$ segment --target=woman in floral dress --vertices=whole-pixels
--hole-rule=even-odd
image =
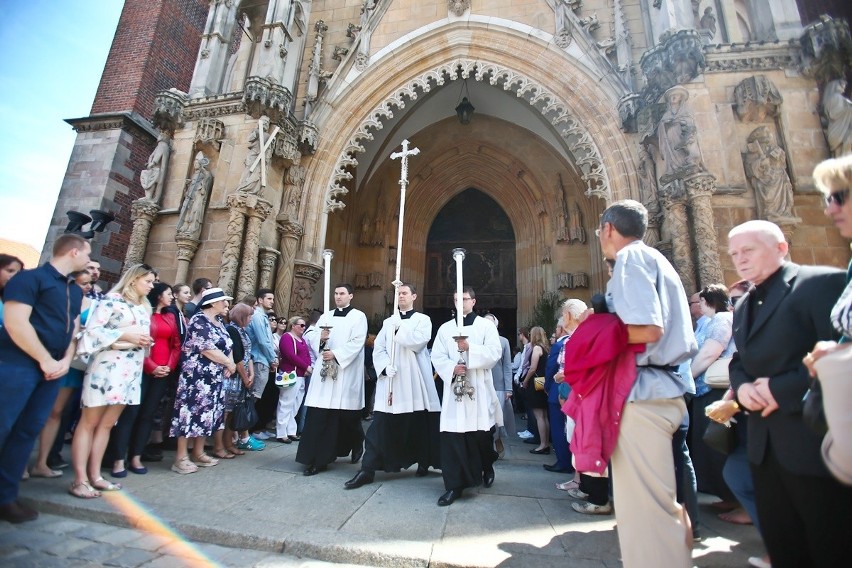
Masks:
[[[224,405],[222,394],[222,380],[237,371],[231,355],[232,342],[220,318],[227,314],[230,298],[219,288],[211,288],[204,291],[199,304],[199,310],[190,320],[183,348],[184,357],[179,378],[170,435],[177,438],[177,450],[172,470],[180,474],[195,473],[199,467],[210,467],[218,464],[218,460],[204,453],[204,439],[214,434],[223,423]],[[191,460],[187,449],[189,437],[194,439]]]
[[[128,268],[114,288],[99,301],[90,316],[78,342],[78,353],[90,355],[88,367],[83,380],[81,401],[82,413],[72,441],[72,462],[75,478],[69,490],[72,495],[82,498],[100,497],[100,491],[112,491],[120,489],[121,485],[108,482],[100,476],[100,467],[112,428],[127,405],[140,404],[143,363],[147,349],[154,343],[150,333],[151,307],[145,296],[152,290],[155,276],[152,267],[139,263]]]

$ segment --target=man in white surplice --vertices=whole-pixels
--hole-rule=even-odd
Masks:
[[[397,472],[418,463],[417,476],[425,476],[430,466],[440,469],[439,440],[440,402],[432,374],[429,356],[426,346],[431,337],[432,325],[429,317],[414,310],[413,305],[417,297],[414,285],[404,283],[398,287],[399,314],[386,318],[374,344],[373,363],[378,376],[372,422],[366,434],[365,449],[361,469],[355,476],[344,484],[345,489],[353,489],[372,482],[376,471]],[[392,403],[388,403],[389,392],[392,392]],[[392,363],[391,350],[395,355]]]
[[[307,466],[303,475],[313,475],[322,471],[337,458],[352,454],[351,463],[358,463],[363,453],[363,430],[360,418],[365,401],[364,384],[364,347],[368,326],[366,315],[351,306],[354,289],[351,284],[339,284],[334,291],[335,309],[322,314],[316,326],[323,330],[308,339],[312,348],[320,354],[319,360],[314,367],[305,401],[307,412],[304,428],[295,460]],[[322,376],[325,365],[337,366],[336,377]]]
[[[432,349],[431,361],[444,383],[444,389],[440,424],[441,464],[446,493],[439,498],[438,506],[448,506],[460,497],[464,488],[479,486],[491,487],[494,480],[493,464],[498,456],[493,447],[493,434],[495,427],[503,425],[501,405],[493,385],[491,369],[501,357],[502,350],[496,326],[472,312],[475,302],[475,293],[471,287],[464,287],[463,292],[463,328],[459,330],[455,319],[444,323],[439,330]],[[458,402],[453,392],[453,376],[464,373],[468,385],[474,388],[472,398],[465,393]],[[453,339],[461,334],[467,339]],[[463,363],[459,363],[460,351]]]

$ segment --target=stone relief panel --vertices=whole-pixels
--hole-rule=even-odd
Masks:
[[[588,274],[584,272],[568,273],[557,273],[556,284],[558,289],[565,289],[588,288],[589,284],[589,278]]]
[[[290,301],[289,312],[291,315],[306,314],[311,310],[313,297],[316,287],[316,282],[297,275],[294,279]]]

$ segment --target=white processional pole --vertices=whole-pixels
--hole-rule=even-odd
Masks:
[[[325,249],[322,253],[324,264],[324,283],[323,314],[326,315],[330,308],[331,262],[333,256],[333,250],[329,249]],[[333,361],[327,361],[323,359],[320,375],[323,382],[328,376],[336,381],[336,366]],[[320,352],[328,350],[327,341],[320,341]],[[319,327],[323,330],[330,330],[333,326],[324,325]]]
[[[455,262],[456,274],[456,292],[455,296],[456,300],[455,304],[456,310],[457,336],[452,337],[458,342],[468,338],[463,335],[464,320],[463,309],[463,263],[466,251],[462,248],[457,248],[452,250],[452,255]],[[466,394],[473,401],[475,391],[474,387],[468,384],[466,380],[466,373],[454,374],[452,382],[452,390],[457,402],[461,401],[462,397]],[[464,358],[464,351],[459,347],[459,356],[458,365],[466,365]]]
[[[420,150],[416,148],[409,149],[409,142],[406,138],[402,143],[402,151],[391,154],[390,159],[396,159],[401,158],[400,195],[400,206],[398,220],[398,228],[395,278],[392,283],[394,287],[393,314],[398,316],[399,310],[398,290],[402,284],[401,275],[404,217],[407,185],[408,181],[408,157],[418,155]],[[395,366],[395,332],[391,338],[390,365]],[[393,380],[389,379],[387,403],[390,407],[393,403]]]

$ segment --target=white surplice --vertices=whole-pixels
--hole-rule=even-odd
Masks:
[[[317,323],[317,328],[324,326],[331,326],[327,347],[332,351],[339,366],[336,380],[327,377],[324,381],[320,375],[322,367],[322,352],[314,367],[305,401],[306,406],[339,410],[359,410],[364,408],[365,401],[364,378],[364,349],[368,326],[367,318],[363,312],[353,308],[343,317],[334,317],[335,310],[331,310],[322,315]],[[308,340],[312,349],[319,352],[320,334],[314,332]]]
[[[393,318],[387,318],[375,341],[373,355],[373,362],[378,377],[375,395],[374,411],[392,414],[400,414],[426,410],[432,412],[439,412],[441,408],[440,402],[432,375],[430,359],[426,346],[431,337],[432,326],[431,319],[424,314],[415,312],[408,318],[400,320],[400,326],[394,338],[394,327]],[[391,341],[395,341],[395,359],[393,365],[397,371],[394,378],[390,379],[382,373],[390,364]],[[393,405],[387,405],[388,389],[393,382]]]
[[[459,354],[456,342],[452,337],[460,334],[455,320],[447,322],[440,327],[432,349],[431,361],[444,383],[440,428],[441,432],[462,432],[485,431],[496,425],[503,426],[503,419],[501,405],[494,388],[491,369],[502,356],[502,349],[496,327],[490,321],[477,316],[471,325],[464,325],[461,335],[467,336],[469,350],[462,355],[467,365],[467,382],[475,388],[473,401],[465,394],[458,403],[452,391],[453,371],[459,359]]]

